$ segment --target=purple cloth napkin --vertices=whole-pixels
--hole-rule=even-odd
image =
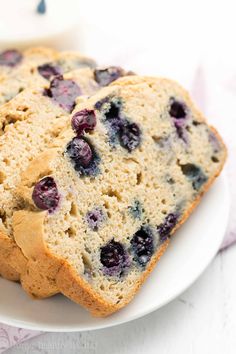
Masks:
[[[236,144],[233,143],[234,139],[233,133],[236,132],[236,125],[232,119],[231,123],[233,127],[223,135],[229,151],[229,157],[226,166],[226,170],[228,175],[229,181],[230,192],[232,199],[231,206],[231,210],[228,227],[226,233],[225,238],[221,246],[220,251],[228,247],[236,241],[236,185],[235,181],[236,173],[235,162],[234,164],[236,153]],[[210,97],[211,92],[215,86],[214,80],[211,79],[207,81],[208,76],[205,73],[204,67],[200,66],[197,70],[190,90],[193,97],[197,104],[208,117],[212,116],[216,117],[218,116],[213,109],[208,107],[215,107],[216,103],[217,97]],[[0,326],[0,353],[15,345],[23,342],[31,338],[42,334],[43,332],[27,330],[2,324]],[[223,85],[222,89],[225,94],[224,99],[227,100],[227,90],[231,95],[232,88],[230,82],[227,85]],[[217,119],[211,122],[216,125],[221,132],[224,131],[224,127],[219,123],[222,121]],[[223,111],[219,117],[223,116]],[[234,111],[236,111],[236,106]],[[229,132],[231,132],[231,136]]]

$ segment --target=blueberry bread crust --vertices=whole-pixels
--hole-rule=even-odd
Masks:
[[[132,299],[168,246],[172,234],[190,215],[222,169],[226,156],[226,149],[222,140],[215,129],[207,125],[205,119],[192,103],[187,92],[174,82],[169,80],[134,76],[123,78],[77,105],[72,115],[72,129],[66,131],[59,147],[47,150],[32,162],[23,174],[18,194],[24,201],[24,208],[20,211],[15,211],[13,221],[15,239],[27,259],[27,284],[22,283],[23,287],[34,297],[41,297],[48,290],[37,288],[35,277],[50,279],[51,284],[69,298],[85,307],[95,316],[106,316],[122,308]],[[96,118],[96,126],[93,119],[94,114]]]
[[[0,107],[0,180],[1,199],[0,208],[0,274],[4,277],[11,280],[20,280],[20,274],[24,272],[26,261],[21,251],[17,246],[14,240],[12,228],[12,217],[13,211],[17,209],[20,202],[16,195],[14,190],[20,179],[20,172],[26,168],[32,159],[49,146],[55,144],[55,137],[58,137],[66,127],[70,125],[70,112],[73,108],[76,100],[78,96],[91,94],[100,88],[94,79],[93,70],[85,67],[80,69],[74,70],[64,75],[58,76],[50,81],[45,79],[41,83],[37,83],[34,88],[28,88]],[[71,60],[80,59],[80,55],[74,53],[65,55],[63,60],[68,59],[68,66],[71,65]]]

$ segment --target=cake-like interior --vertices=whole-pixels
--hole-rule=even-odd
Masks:
[[[66,137],[55,155],[32,176],[26,174],[22,181],[21,197],[25,197],[26,205],[25,210],[36,216],[45,213],[42,238],[51,256],[64,260],[73,271],[76,279],[81,279],[89,288],[89,294],[96,294],[107,303],[120,307],[130,300],[159,254],[162,246],[166,242],[175,228],[187,217],[195,203],[219,173],[225,160],[225,148],[216,131],[208,126],[202,116],[192,103],[187,94],[180,86],[170,80],[134,77],[122,80],[112,87],[105,88],[76,106],[72,116],[72,128],[67,131]],[[23,252],[30,256],[26,250],[27,236],[16,231],[16,239]],[[74,300],[84,304],[83,299],[79,299],[70,290],[63,287],[62,291]]]

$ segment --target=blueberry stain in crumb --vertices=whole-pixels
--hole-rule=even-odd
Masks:
[[[95,207],[95,208],[87,212],[86,216],[86,220],[91,230],[96,231],[98,230],[104,221],[105,220],[105,216],[103,211],[101,208],[97,207]]]
[[[43,210],[47,210],[50,212],[54,211],[58,205],[60,197],[58,191],[57,186],[53,178],[49,176],[42,179],[35,184],[32,195],[32,198],[35,204],[38,208]]]
[[[7,50],[1,53],[0,54],[0,65],[5,66],[14,67],[16,66],[22,61],[23,57],[21,53],[17,50],[13,49],[9,50]]]
[[[134,219],[138,219],[141,220],[143,211],[142,206],[140,202],[141,201],[135,200],[132,206],[129,206],[129,211],[132,216]]]
[[[202,185],[206,182],[208,178],[207,177],[204,173],[201,168],[196,165],[191,163],[186,163],[188,164],[180,165],[181,167],[182,172],[192,183],[193,189],[198,190],[202,187]]]

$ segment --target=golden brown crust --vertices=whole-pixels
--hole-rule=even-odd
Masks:
[[[91,313],[93,315],[97,317],[104,317],[109,315],[117,311],[123,307],[130,302],[143,283],[151,272],[155,265],[159,260],[164,253],[169,244],[169,240],[166,240],[158,250],[158,252],[154,255],[148,268],[142,275],[130,294],[122,303],[118,304],[111,304],[106,301],[98,294],[80,277],[71,269],[70,265],[65,262],[63,266],[60,269],[56,277],[56,282],[61,293],[68,297],[77,303],[88,309]]]

